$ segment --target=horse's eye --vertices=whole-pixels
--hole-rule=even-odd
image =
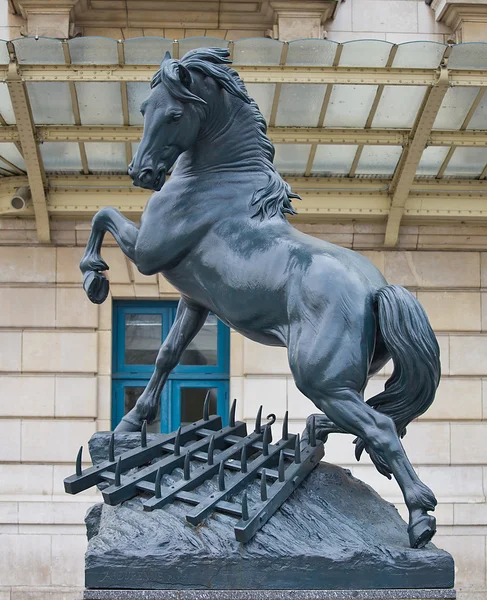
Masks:
[[[181,119],[182,115],[181,113],[171,113],[168,117],[169,122],[177,122]]]

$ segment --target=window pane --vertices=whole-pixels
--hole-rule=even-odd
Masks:
[[[144,386],[140,387],[124,387],[124,415],[128,413],[135,405],[138,399],[144,391],[145,387]],[[152,423],[147,425],[147,431],[153,433],[160,433],[160,416],[158,415],[157,419]]]
[[[125,357],[124,362],[128,365],[149,365],[154,364],[159,349],[161,345],[162,331],[162,319],[161,315],[153,314],[127,314],[125,317]]]
[[[204,388],[200,387],[196,388],[187,388],[185,387],[181,389],[180,403],[181,401],[181,425],[184,425],[195,422],[203,418],[203,407],[205,398],[208,391],[210,392],[210,399],[209,414],[217,414],[217,388]]]
[[[213,315],[209,315],[203,327],[184,352],[180,361],[180,365],[217,365],[217,341],[218,321],[217,317]]]

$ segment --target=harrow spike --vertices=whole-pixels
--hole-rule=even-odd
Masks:
[[[118,487],[119,486],[121,485],[121,456],[119,456],[116,466],[115,472],[115,476],[114,485]]]
[[[225,481],[224,470],[225,464],[224,466],[224,461],[221,461],[220,464],[218,475],[218,487],[220,492],[225,490]]]
[[[247,522],[249,518],[248,505],[247,491],[245,490],[242,497],[242,520]]]
[[[262,409],[263,409],[262,405],[261,405],[257,413],[255,424],[255,430],[254,428],[255,433],[261,433],[261,425]]]
[[[266,426],[264,430],[263,440],[262,455],[264,456],[268,456],[269,452],[269,444],[271,436],[271,433],[270,426]]]
[[[175,438],[174,447],[174,456],[176,456],[176,457],[180,456],[180,442],[181,430],[181,426],[180,426],[177,431]]]
[[[142,424],[141,431],[141,447],[146,449],[147,445],[147,420],[144,420]]]
[[[114,455],[115,445],[115,434],[113,433],[112,432],[109,442],[108,452],[109,456],[108,460],[111,462],[114,462],[115,458],[114,459],[115,453]]]
[[[284,417],[282,427],[282,439],[284,440],[288,440],[289,436],[288,427],[288,411],[286,411]]]
[[[82,453],[83,447],[81,446],[78,452],[76,460],[76,476],[78,476],[78,477],[82,475]]]
[[[208,422],[209,418],[209,410],[210,394],[210,390],[208,390],[205,397],[203,408],[203,420]]]
[[[243,473],[247,473],[247,449],[245,445],[242,448],[240,461],[241,465],[241,472]]]
[[[263,502],[267,500],[268,497],[267,492],[267,487],[266,470],[262,468],[260,492],[261,498]]]
[[[301,462],[300,442],[300,436],[298,433],[296,436],[295,446],[294,459],[295,464],[300,464]]]
[[[311,419],[309,435],[309,442],[310,446],[315,447],[316,445],[316,428],[315,417],[316,416],[312,415]]]
[[[183,476],[185,481],[186,481],[190,479],[190,454],[188,451],[185,456],[183,470]]]
[[[235,423],[236,407],[237,400],[235,398],[232,403],[231,410],[230,409],[229,426],[231,427],[235,427]]]
[[[212,435],[209,442],[207,458],[207,464],[211,467],[214,463],[214,453],[215,437],[216,436]]]
[[[156,474],[155,483],[155,497],[157,498],[161,498],[161,487],[162,473],[162,469],[160,466]]]
[[[284,453],[281,449],[279,456],[278,471],[278,478],[279,482],[284,482],[285,480],[285,466],[284,457]]]

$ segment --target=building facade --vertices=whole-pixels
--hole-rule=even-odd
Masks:
[[[89,303],[82,289],[78,265],[89,235],[91,215],[99,206],[115,204],[137,219],[148,196],[128,189],[123,171],[140,136],[141,122],[130,102],[130,82],[90,79],[89,94],[64,74],[70,116],[62,132],[52,114],[67,110],[59,94],[41,86],[38,64],[58,64],[38,59],[19,42],[7,47],[3,93],[11,94],[12,116],[1,114],[0,181],[0,447],[0,600],[75,600],[82,596],[85,541],[84,513],[99,498],[94,490],[70,498],[63,491],[63,479],[74,471],[74,457],[94,432],[112,429],[135,400],[150,375],[151,362],[172,321],[178,294],[162,276],[143,277],[107,234],[102,255],[109,265],[110,297],[100,307]],[[487,44],[471,44],[478,67],[461,75],[468,104],[462,95],[412,97],[394,97],[380,127],[372,123],[392,85],[377,80],[366,98],[359,77],[371,76],[367,69],[352,72],[358,83],[343,97],[331,82],[320,87],[316,123],[312,126],[296,112],[300,92],[277,80],[270,94],[256,81],[251,91],[268,120],[280,171],[304,194],[294,224],[306,233],[361,252],[381,270],[389,282],[406,286],[423,303],[440,342],[443,376],[434,405],[409,430],[403,444],[420,476],[438,496],[436,544],[452,553],[456,562],[456,584],[461,600],[482,600],[487,597],[487,138]],[[90,36],[104,37],[91,64],[108,64],[103,52],[121,52],[114,41],[162,37],[174,53],[218,41],[235,43],[232,51],[249,78],[259,59],[249,68],[237,52],[300,39],[332,40],[338,43],[329,67],[345,78],[339,62],[346,42],[367,39],[390,43],[386,57],[381,46],[369,46],[383,78],[409,42],[436,42],[447,59],[453,43],[487,42],[487,1],[432,0],[365,0],[198,2],[50,0],[1,0],[0,38],[11,41],[25,35],[77,41]],[[284,349],[261,346],[209,319],[168,383],[161,404],[160,430],[173,429],[182,421],[191,419],[207,388],[224,414],[229,399],[236,398],[240,419],[253,420],[259,406],[281,418],[289,409],[291,430],[300,430],[314,407],[294,386]],[[366,456],[356,464],[351,436],[334,435],[326,444],[326,460],[347,467],[405,513],[399,488],[378,473]],[[368,106],[362,125],[344,120],[339,134],[325,119],[346,114],[352,104]],[[417,65],[432,48],[415,46],[418,58],[407,56],[408,77],[427,77]],[[390,364],[368,384],[368,397],[380,391],[391,372]],[[409,128],[396,127],[393,115],[406,115],[416,101]],[[435,102],[442,116],[441,128],[428,123],[428,111]],[[285,70],[290,51],[279,45],[275,68]],[[66,65],[76,62],[75,46],[61,42]],[[34,84],[7,71],[9,61],[20,66],[18,73],[39,77]],[[27,98],[31,119],[21,123],[19,106]],[[305,157],[292,140],[307,135]],[[332,151],[320,150],[320,141],[326,138]],[[129,43],[125,44],[124,66],[129,65]],[[134,50],[133,65],[145,62]],[[246,47],[238,41],[258,37]],[[302,83],[309,76],[301,66]],[[336,170],[325,166],[335,159]]]

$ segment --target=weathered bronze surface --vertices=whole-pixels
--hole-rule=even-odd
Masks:
[[[436,520],[426,512],[433,510],[437,502],[431,490],[419,480],[400,443],[408,424],[431,406],[440,377],[439,347],[424,311],[414,296],[401,286],[389,286],[379,270],[366,258],[350,250],[310,237],[293,228],[285,216],[295,212],[290,201],[297,197],[273,167],[274,148],[266,135],[266,122],[235,72],[228,65],[228,50],[214,48],[189,51],[181,61],[166,56],[153,79],[151,93],[141,108],[144,118],[144,136],[128,171],[135,185],[154,190],[138,226],[112,208],[105,208],[95,215],[86,251],[80,265],[89,299],[100,304],[108,295],[108,282],[103,272],[109,268],[100,255],[104,233],[111,232],[122,250],[144,275],[161,273],[182,293],[176,320],[159,353],[152,378],[132,411],[122,421],[117,431],[136,431],[156,417],[161,391],[171,370],[176,366],[185,348],[203,325],[209,311],[247,337],[264,344],[287,347],[290,367],[297,386],[323,412],[315,417],[317,439],[325,440],[331,431],[355,434],[357,459],[365,449],[380,472],[387,477],[395,476],[409,510],[409,539],[412,547],[421,548],[435,535]],[[395,368],[383,392],[364,403],[363,392],[369,378],[379,371],[391,357]],[[165,180],[174,165],[169,181]]]

